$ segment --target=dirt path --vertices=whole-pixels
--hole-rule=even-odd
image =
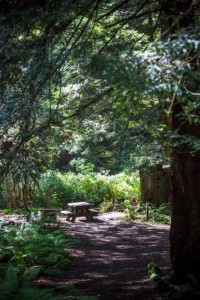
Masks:
[[[168,269],[170,265],[169,252],[169,226],[161,225],[154,226],[130,221],[124,221],[116,219],[116,214],[105,214],[97,218],[95,222],[90,223],[79,219],[75,223],[67,222],[63,222],[67,231],[81,242],[71,251],[75,259],[74,264],[66,272],[66,278],[64,278],[54,281],[54,285],[67,284],[73,284],[84,294],[96,296],[101,300],[115,300],[119,299],[132,300],[134,299],[143,300],[161,299],[147,275],[146,267],[148,263],[153,261],[160,266],[162,270]]]

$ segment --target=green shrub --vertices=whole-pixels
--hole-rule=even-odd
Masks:
[[[130,219],[134,219],[136,216],[136,204],[133,198],[133,200],[123,199],[123,198],[121,199],[117,199],[114,201],[106,200],[108,201],[103,201],[100,205],[100,212],[104,212],[117,211],[123,212],[125,218]]]
[[[168,204],[162,204],[158,207],[157,207],[154,205],[149,203],[148,205],[149,215],[149,222],[156,223],[166,224],[170,224],[171,220],[170,213],[170,208]],[[145,221],[147,220],[147,215],[146,217],[147,211],[146,204],[140,204],[136,210],[138,220]]]
[[[118,211],[123,212],[125,218],[130,219],[136,219],[143,222],[148,220],[147,219],[147,213],[146,204],[137,203],[133,200],[123,199],[119,199],[115,201],[108,200],[104,201],[100,204],[100,211],[103,212]],[[166,224],[170,224],[171,220],[170,213],[170,209],[169,205],[165,204],[162,204],[158,207],[155,206],[151,204],[148,204],[149,215],[149,222],[154,223]]]
[[[71,263],[72,259],[70,253],[66,248],[70,249],[75,240],[65,234],[64,230],[50,228],[47,226],[43,226],[45,220],[41,221],[26,223],[18,227],[12,225],[1,228],[0,233],[0,280],[1,300],[27,300],[25,299],[33,300],[39,299],[42,300],[58,300],[59,298],[53,295],[51,290],[41,289],[34,287],[33,283],[39,274],[58,275],[62,275],[62,271],[63,267]]]
[[[42,226],[46,220],[43,219],[43,221],[31,222],[18,227],[12,226],[7,226],[0,230],[0,280],[1,300],[39,300],[58,300],[64,298],[53,295],[53,290],[47,289],[41,289],[34,286],[34,282],[41,273],[51,275],[62,275],[62,271],[63,267],[71,263],[72,259],[67,248],[71,248],[76,241],[72,238],[66,235],[64,231],[60,229],[56,230],[51,228]],[[64,285],[66,286],[56,287],[57,295],[60,289],[63,295],[64,294],[76,300],[83,299],[96,299],[98,298],[83,295],[72,285]]]
[[[80,174],[76,174],[71,172],[63,173],[55,171],[49,171],[42,175],[40,181],[40,188],[35,196],[39,205],[50,207],[58,207],[65,208],[68,202],[84,201],[88,201],[93,204],[97,205],[104,201],[120,198],[124,198],[128,200],[132,200],[137,203],[140,199],[140,185],[139,176],[136,174],[127,175],[124,173],[109,176],[109,175],[97,173]]]
[[[118,211],[119,209],[113,202],[112,200],[106,200],[102,202],[99,207],[100,208],[100,212],[104,213],[105,212]]]
[[[12,226],[0,231],[0,260],[1,264],[0,273],[0,277],[5,274],[5,272],[9,266],[16,268],[22,273],[27,269],[33,266],[40,266],[41,272],[50,274],[54,273],[59,274],[61,271],[61,267],[71,262],[70,252],[66,250],[70,246],[73,241],[72,238],[65,235],[64,231],[60,230],[53,230],[47,227],[44,228],[34,223],[30,223],[23,225],[19,228]]]
[[[34,267],[30,268],[24,273],[22,277],[19,276],[19,271],[15,268],[10,266],[6,271],[4,277],[0,279],[1,300],[39,300],[37,299],[44,300],[58,300],[59,298],[53,295],[51,291],[51,290],[44,289],[42,290],[32,286],[33,281],[35,280],[40,270],[38,267]]]

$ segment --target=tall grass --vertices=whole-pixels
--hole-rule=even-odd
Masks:
[[[68,202],[83,201],[87,201],[96,205],[100,204],[103,200],[111,200],[113,199],[122,198],[136,201],[140,200],[140,185],[139,176],[136,174],[126,175],[125,173],[121,173],[116,175],[109,175],[97,173],[81,174],[76,174],[71,172],[63,173],[56,171],[49,171],[41,176],[40,181],[40,188],[35,195],[38,205],[49,206],[54,207],[66,207]]]

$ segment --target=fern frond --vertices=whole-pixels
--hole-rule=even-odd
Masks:
[[[1,294],[0,296],[1,300],[5,300],[12,299],[13,294],[15,293],[18,287],[19,282],[18,279],[17,275],[18,273],[16,269],[12,267],[9,267],[6,272],[5,278],[0,281],[0,288]]]
[[[41,266],[33,266],[26,270],[23,276],[23,282],[22,287],[27,286],[28,286],[36,279],[39,274],[41,270]]]
[[[11,299],[16,300],[59,300],[59,298],[58,297],[53,295],[51,290],[46,290],[48,289],[43,290],[37,289],[39,288],[33,288],[27,287],[25,288],[21,288],[18,293],[14,298]],[[9,300],[9,298],[5,299],[8,300]]]

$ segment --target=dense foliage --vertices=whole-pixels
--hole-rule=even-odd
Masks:
[[[199,47],[197,30],[189,29],[176,32],[176,39],[150,43],[153,38],[158,38],[163,24],[159,14],[162,10],[158,2],[145,1],[140,4],[138,1],[123,1],[107,3],[103,1],[86,2],[78,1],[75,5],[66,1],[45,2],[36,1],[32,5],[27,1],[22,3],[6,1],[2,8],[2,24],[5,28],[2,32],[2,63],[1,74],[2,80],[1,99],[1,175],[11,174],[15,183],[21,183],[21,189],[36,182],[40,173],[63,153],[78,157],[84,157],[96,165],[99,171],[106,169],[116,172],[151,164],[170,164],[169,148],[190,145],[190,151],[196,153],[199,149],[199,140],[191,135],[183,135],[176,130],[170,131],[171,113],[175,98],[184,108],[180,115],[183,121],[198,124],[198,107],[199,95],[194,92],[192,86],[188,86],[189,81],[195,82],[199,71],[194,67]],[[15,25],[15,31],[10,30]]]
[[[43,204],[43,206],[66,208],[68,202],[85,201],[89,202],[95,205],[99,204],[105,200],[110,200],[120,198],[130,200],[134,203],[137,203],[140,199],[140,187],[139,178],[137,174],[127,175],[123,173],[116,175],[112,175],[90,172],[86,174],[76,174],[71,172],[65,173],[50,171],[41,176],[40,183],[40,190],[37,191],[36,198],[39,204]]]
[[[8,300],[12,299],[17,300],[28,300],[26,299],[35,300],[58,300],[63,298],[64,296],[71,297],[76,300],[94,300],[97,298],[84,295],[72,285],[62,285],[53,289],[39,288],[36,283],[38,278],[42,273],[52,277],[57,276],[63,276],[66,271],[65,268],[74,261],[69,250],[77,241],[68,235],[60,228],[53,226],[52,220],[42,219],[33,222],[15,225],[2,226],[4,222],[0,223],[0,278],[1,300]]]
[[[71,237],[67,236],[60,228],[56,230],[49,227],[42,227],[42,224],[39,220],[39,222],[23,224],[19,227],[10,225],[0,229],[0,276],[1,298],[5,300],[11,299],[38,299],[38,297],[43,300],[48,299],[54,300],[59,298],[52,295],[50,291],[43,290],[43,291],[32,286],[34,281],[41,273],[60,276],[64,267],[72,262],[72,258],[68,249],[74,241]]]
[[[1,229],[0,233],[1,237],[0,259],[1,263],[1,276],[5,274],[5,270],[10,266],[17,268],[20,273],[22,274],[29,268],[33,266],[37,266],[40,268],[40,272],[47,273],[59,272],[60,266],[64,266],[65,264],[69,264],[71,260],[69,251],[67,250],[73,241],[72,238],[66,236],[62,230],[53,230],[50,228],[44,228],[33,223],[29,223],[20,226],[22,227],[17,227],[9,226],[5,229]]]

